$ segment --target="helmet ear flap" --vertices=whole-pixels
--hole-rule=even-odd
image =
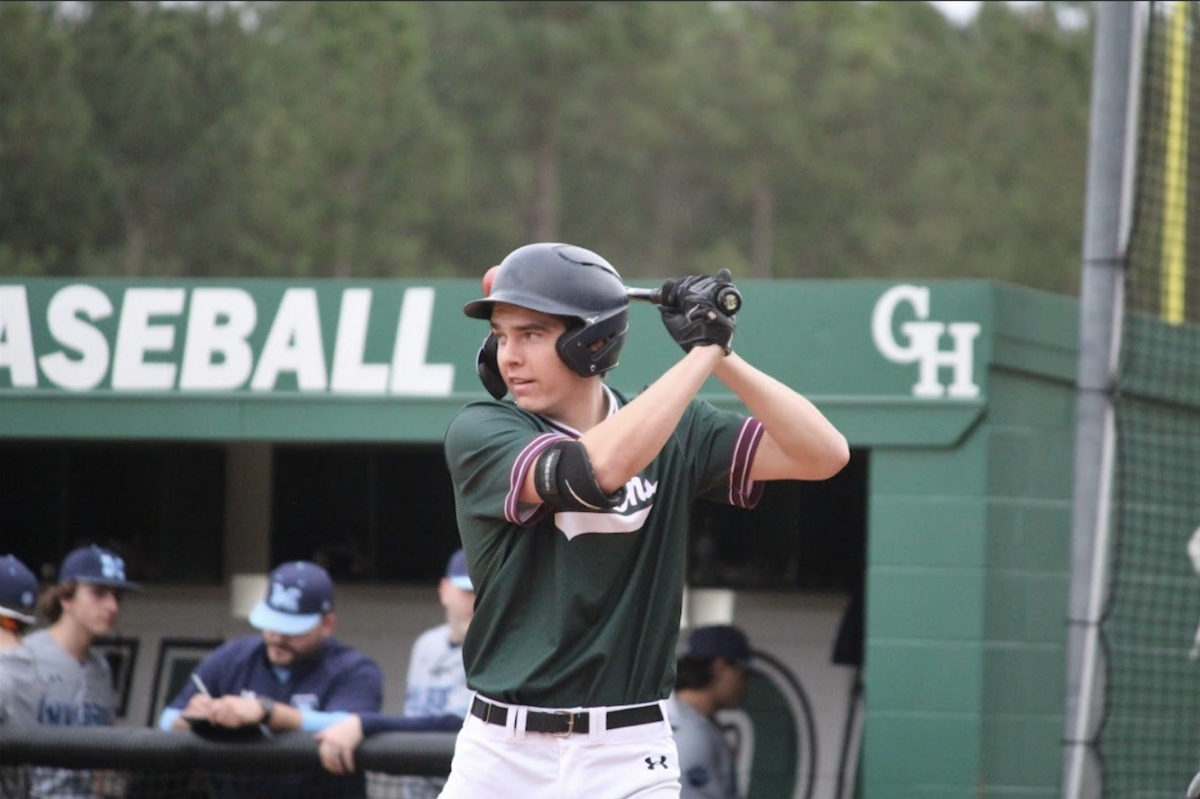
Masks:
[[[584,377],[602,374],[616,367],[628,328],[628,314],[623,308],[620,313],[595,323],[578,325],[565,331],[557,340],[556,349],[561,359],[577,374]]]
[[[477,373],[484,387],[493,398],[501,400],[507,393],[507,387],[499,371],[497,354],[498,348],[498,340],[494,334],[489,333],[483,342],[477,354],[476,367]]]

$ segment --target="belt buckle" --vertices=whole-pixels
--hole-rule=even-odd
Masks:
[[[570,736],[573,732],[576,712],[572,711],[567,711],[565,712],[556,712],[555,715],[561,716],[565,715],[568,719],[568,724],[567,729],[563,732],[559,732],[551,733],[556,736],[564,738]]]

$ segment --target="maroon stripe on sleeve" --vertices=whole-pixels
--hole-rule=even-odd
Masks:
[[[743,508],[754,508],[761,499],[765,487],[763,482],[751,480],[749,476],[751,466],[764,432],[763,426],[757,419],[750,417],[744,421],[735,443],[730,473],[729,494],[729,504]]]

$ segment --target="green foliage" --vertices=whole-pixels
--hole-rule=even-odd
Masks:
[[[1065,27],[1058,12],[1067,7],[1087,21],[1089,4],[1049,3],[1026,9],[990,1],[967,26],[956,27],[927,3],[743,2],[256,2],[185,3],[0,3],[0,266],[6,274],[349,276],[474,276],[529,239],[570,240],[603,252],[631,279],[729,266],[745,277],[988,277],[1065,292],[1076,291],[1082,225],[1091,51],[1090,24]]]
[[[0,176],[0,274],[29,274],[36,263],[39,274],[72,274],[82,253],[91,247],[112,246],[120,241],[119,222],[111,212],[112,196],[99,154],[94,150],[91,108],[74,79],[72,68],[78,55],[50,9],[30,3],[0,3]]]

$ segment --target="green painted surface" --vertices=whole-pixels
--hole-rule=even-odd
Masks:
[[[862,796],[877,799],[924,797],[1058,797],[1061,779],[1073,455],[1076,310],[1056,298],[1003,289],[996,294],[992,359],[988,366],[986,407],[978,422],[949,451],[935,445],[873,450],[871,482],[865,766]]]
[[[385,440],[431,439],[430,424],[442,424],[467,399],[484,396],[473,363],[487,326],[460,313],[464,303],[478,296],[478,283],[466,280],[297,282],[274,280],[193,281],[104,279],[77,281],[41,279],[0,283],[0,390],[0,437],[84,436],[295,439],[370,438],[387,416],[376,404],[384,400],[393,419],[377,434]],[[943,282],[907,288],[885,318],[876,314],[881,298],[898,284],[869,281],[750,281],[739,284],[746,299],[734,345],[748,360],[815,399],[854,434],[856,444],[899,445],[930,441],[951,442],[977,420],[985,401],[995,283]],[[623,362],[609,377],[615,388],[635,394],[681,356],[650,304],[633,303]],[[913,331],[935,334],[929,346],[949,353],[956,346],[943,330],[957,324],[978,329],[958,350],[969,350],[966,364],[936,366],[925,375]],[[714,379],[703,392],[714,400],[730,396]],[[913,392],[921,380],[942,394],[920,397]],[[957,381],[974,391],[957,397],[950,390]]]
[[[882,714],[894,713],[949,714],[955,716],[982,712],[983,649],[978,643],[949,642],[937,643],[926,641],[882,639],[872,643],[869,655],[873,662],[887,662],[888,668],[870,674],[871,704],[873,711]]]
[[[1008,497],[989,501],[988,522],[988,564],[994,569],[1056,570],[1069,561],[1071,512],[1070,503],[1066,497],[1055,500],[1025,500]]]
[[[888,524],[878,527],[870,542],[875,563],[896,567],[961,568],[984,568],[986,553],[982,537],[978,533],[986,522],[987,502],[976,498],[901,496],[873,496],[870,508],[872,518],[886,519]]]
[[[870,635],[903,640],[922,640],[939,644],[949,641],[969,642],[978,640],[983,631],[984,587],[982,569],[945,569],[926,567],[881,567],[872,568],[868,590],[871,596],[868,607]],[[870,666],[872,677],[876,674],[873,662]]]
[[[1078,310],[1075,300],[984,281],[953,281],[907,284],[878,281],[745,281],[735,348],[751,362],[815,400],[858,448],[870,448],[866,700],[861,796],[870,799],[1017,797],[1043,799],[1058,796],[1062,733]],[[474,357],[487,326],[461,315],[461,305],[479,295],[476,281],[64,281],[0,282],[0,437],[244,441],[439,441],[451,416],[466,401],[485,396],[474,372]],[[610,379],[616,388],[635,395],[680,356],[650,305],[631,306],[629,343]],[[713,379],[701,394],[718,404],[737,407],[738,401]],[[83,385],[64,386],[54,375]]]
[[[930,796],[950,796],[975,797],[980,770],[982,734],[979,714],[952,713],[882,712],[869,714],[864,759],[864,796],[873,799],[917,799]]]
[[[1058,799],[1061,795],[1061,777],[1063,722],[1061,716],[1054,714],[1015,714],[991,713],[984,728],[982,781],[987,787],[986,797],[1038,797],[1042,799]]]

